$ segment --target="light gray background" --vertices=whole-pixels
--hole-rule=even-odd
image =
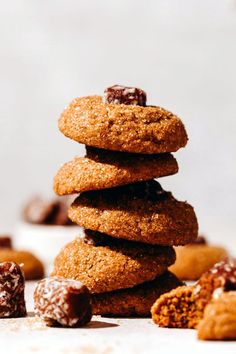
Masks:
[[[92,94],[101,94],[106,86],[117,83],[141,87],[147,91],[149,104],[161,105],[179,115],[184,121],[190,137],[188,146],[176,154],[181,169],[178,175],[162,179],[161,183],[180,199],[187,200],[194,206],[199,219],[200,228],[212,241],[224,243],[236,251],[235,233],[236,229],[235,211],[236,181],[235,153],[236,149],[236,9],[235,1],[195,0],[114,0],[87,1],[69,0],[34,1],[30,0],[14,0],[1,3],[0,38],[0,182],[0,233],[13,230],[23,201],[35,193],[52,194],[52,179],[60,164],[84,152],[82,146],[62,136],[57,129],[57,118],[65,106],[76,96]]]

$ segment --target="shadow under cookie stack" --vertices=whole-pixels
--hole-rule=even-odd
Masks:
[[[71,206],[68,213],[71,220],[84,228],[83,234],[65,246],[56,258],[52,275],[60,277],[78,280],[85,284],[92,294],[93,314],[120,316],[150,316],[150,308],[160,295],[182,284],[167,268],[176,261],[173,246],[184,245],[196,239],[198,231],[197,221],[193,208],[185,202],[177,201],[170,192],[166,192],[154,178],[158,178],[178,173],[177,162],[171,153],[186,145],[188,138],[183,124],[179,118],[162,108],[146,105],[146,93],[140,89],[115,85],[106,89],[103,98],[99,96],[90,96],[75,99],[62,114],[59,121],[59,129],[66,136],[78,142],[86,145],[86,157],[78,157],[62,166],[54,180],[54,190],[59,195],[80,193]]]

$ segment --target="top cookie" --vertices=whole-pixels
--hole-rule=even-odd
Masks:
[[[184,125],[178,117],[164,109],[160,107],[150,106],[143,106],[132,104],[123,104],[104,103],[102,97],[98,96],[88,96],[74,99],[67,109],[65,109],[59,120],[59,130],[66,136],[78,142],[91,146],[110,150],[149,154],[154,154],[168,152],[174,152],[186,145],[188,139]]]

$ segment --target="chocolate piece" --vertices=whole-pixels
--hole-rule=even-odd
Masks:
[[[55,225],[70,225],[73,223],[69,219],[67,215],[67,204],[57,200],[47,201],[39,197],[36,197],[29,201],[29,202],[26,206],[23,211],[23,216],[24,220],[30,223],[36,224]]]
[[[3,248],[12,249],[12,240],[10,236],[7,236],[3,235],[5,236],[0,236],[0,248]]]
[[[198,305],[200,309],[204,308],[209,301],[213,298],[219,297],[221,293],[233,290],[236,290],[236,259],[227,259],[215,264],[210,270],[203,274],[197,283],[195,287],[195,291],[194,292]]]
[[[114,85],[105,89],[104,94],[104,103],[115,104],[137,105],[143,106],[146,106],[146,93],[142,90],[138,88],[132,87],[127,87],[118,85]]]
[[[92,316],[91,297],[89,291],[85,285],[78,281],[60,278],[52,277],[50,278],[45,278],[38,283],[34,293],[35,313],[44,320],[47,325],[50,326],[78,327],[84,325],[90,321]]]
[[[198,236],[194,241],[189,244],[193,245],[191,244],[198,245],[206,245],[207,243],[206,238],[203,236]]]
[[[0,318],[13,317],[24,317],[26,314],[26,310],[24,296],[24,287],[25,283],[23,274],[21,269],[19,265],[13,262],[2,262],[0,265]]]

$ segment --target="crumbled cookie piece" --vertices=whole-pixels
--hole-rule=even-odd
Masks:
[[[26,316],[26,311],[24,295],[24,291],[25,283],[24,276],[21,269],[19,265],[13,262],[2,262],[0,265],[0,318],[18,317],[22,317]]]
[[[87,287],[78,281],[53,277],[51,278],[45,278],[38,283],[34,293],[35,312],[39,317],[43,319],[48,326],[80,327],[84,325],[90,321],[92,316],[91,297]]]
[[[198,338],[202,340],[229,340],[236,339],[236,291],[229,291],[221,294],[218,298],[214,299],[207,305],[205,309],[203,318],[199,324],[198,328]]]
[[[146,93],[142,90],[138,88],[133,87],[129,87],[118,85],[113,85],[113,86],[106,88],[104,92],[104,101],[105,103],[114,104],[120,104],[133,105],[146,106]]]
[[[236,261],[233,259],[228,259],[216,264],[208,271],[202,275],[202,276],[196,284],[192,286],[188,286],[180,287],[172,291],[161,296],[154,304],[152,308],[152,316],[155,323],[162,327],[191,328],[196,328],[203,316],[205,308],[211,300],[217,298],[224,293],[232,290],[236,290]]]
[[[178,328],[195,328],[198,322],[199,318],[199,313],[196,305],[193,291],[193,287],[189,286],[182,286],[160,296],[152,306],[151,311],[153,321],[161,327]]]

